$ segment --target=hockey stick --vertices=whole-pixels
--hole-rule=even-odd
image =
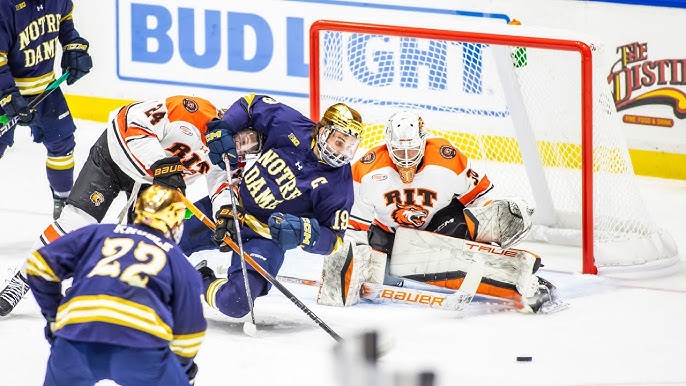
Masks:
[[[65,81],[69,77],[69,72],[65,72],[64,74],[49,84],[44,91],[33,99],[28,105],[29,110],[33,109],[37,104],[41,102]],[[0,123],[4,124],[0,129],[0,137],[16,125],[19,121],[19,117],[17,115],[10,120],[8,116],[5,114],[0,117]]]
[[[226,167],[227,178],[230,186],[230,195],[233,214],[233,220],[237,235],[236,236],[238,242],[240,261],[241,259],[241,269],[243,276],[247,299],[252,323],[245,322],[243,326],[243,330],[245,334],[250,336],[255,337],[257,333],[257,328],[255,320],[254,307],[251,291],[248,278],[246,265],[244,257],[245,254],[242,242],[241,227],[239,223],[236,201],[236,197],[234,195],[234,186],[230,163],[227,154],[224,154],[223,157]]]
[[[130,208],[136,200],[140,189],[142,184],[138,181],[136,181],[132,189],[130,196],[125,205],[120,212],[117,219],[118,224],[123,224],[126,217],[126,215]]]
[[[248,264],[249,264],[263,277],[274,286],[307,315],[319,326],[338,342],[344,340],[293,294],[281,283],[274,278],[271,274],[262,267],[248,254],[244,252],[242,256]],[[202,222],[213,231],[216,226],[209,218],[182,194],[182,200],[188,209]],[[230,238],[225,236],[223,241],[227,243],[234,252],[238,253],[238,247],[234,241]]]
[[[484,270],[484,260],[479,254],[475,254],[464,279],[458,289],[452,293],[445,294],[427,290],[405,287],[394,287],[381,284],[363,283],[361,290],[361,297],[373,301],[388,301],[440,309],[451,311],[463,311],[467,305],[471,303],[483,276]]]

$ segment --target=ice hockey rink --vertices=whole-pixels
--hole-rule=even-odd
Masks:
[[[344,309],[317,305],[315,287],[285,284],[299,299],[343,338],[351,338],[363,331],[374,329],[380,332],[384,342],[391,342],[391,348],[377,365],[383,374],[435,371],[439,385],[686,385],[686,271],[683,259],[686,249],[686,236],[683,225],[686,214],[686,182],[640,177],[638,182],[649,209],[657,221],[675,237],[682,259],[670,268],[619,277],[593,276],[542,270],[541,275],[557,285],[561,294],[571,305],[568,309],[552,315],[528,315],[512,312],[485,313],[474,304],[463,314],[397,305],[360,304]],[[245,336],[241,323],[206,307],[209,329],[196,361],[200,367],[195,385],[340,385],[340,371],[360,371],[338,367],[333,352],[335,341],[275,288],[268,295],[255,301],[258,337]],[[51,220],[52,204],[44,168],[44,147],[31,141],[25,128],[18,128],[15,144],[0,162],[0,218],[0,284],[11,275],[11,270],[26,258],[39,234]],[[0,385],[42,385],[49,348],[43,336],[44,320],[33,298],[29,294],[10,315],[0,320]],[[320,278],[321,256],[289,255],[280,274],[315,279]],[[86,158],[90,145],[104,128],[104,124],[79,120],[76,153],[77,171]],[[547,248],[541,254],[544,262],[553,267],[566,251]],[[204,182],[198,182],[188,190],[190,198],[199,198],[205,189]],[[114,205],[107,219],[113,222],[124,200]],[[532,356],[532,362],[516,362],[516,356]]]

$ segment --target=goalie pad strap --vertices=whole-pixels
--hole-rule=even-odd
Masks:
[[[395,234],[384,230],[376,224],[372,224],[369,229],[367,236],[369,241],[369,245],[374,249],[383,253],[389,256],[393,249],[395,238]]]

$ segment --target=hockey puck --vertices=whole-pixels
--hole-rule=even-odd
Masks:
[[[530,356],[519,356],[515,359],[519,362],[530,362],[532,361],[532,357]]]

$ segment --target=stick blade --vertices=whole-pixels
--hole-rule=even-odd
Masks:
[[[243,325],[243,332],[247,335],[253,337],[257,337],[257,327],[254,323],[250,322],[245,322]]]

